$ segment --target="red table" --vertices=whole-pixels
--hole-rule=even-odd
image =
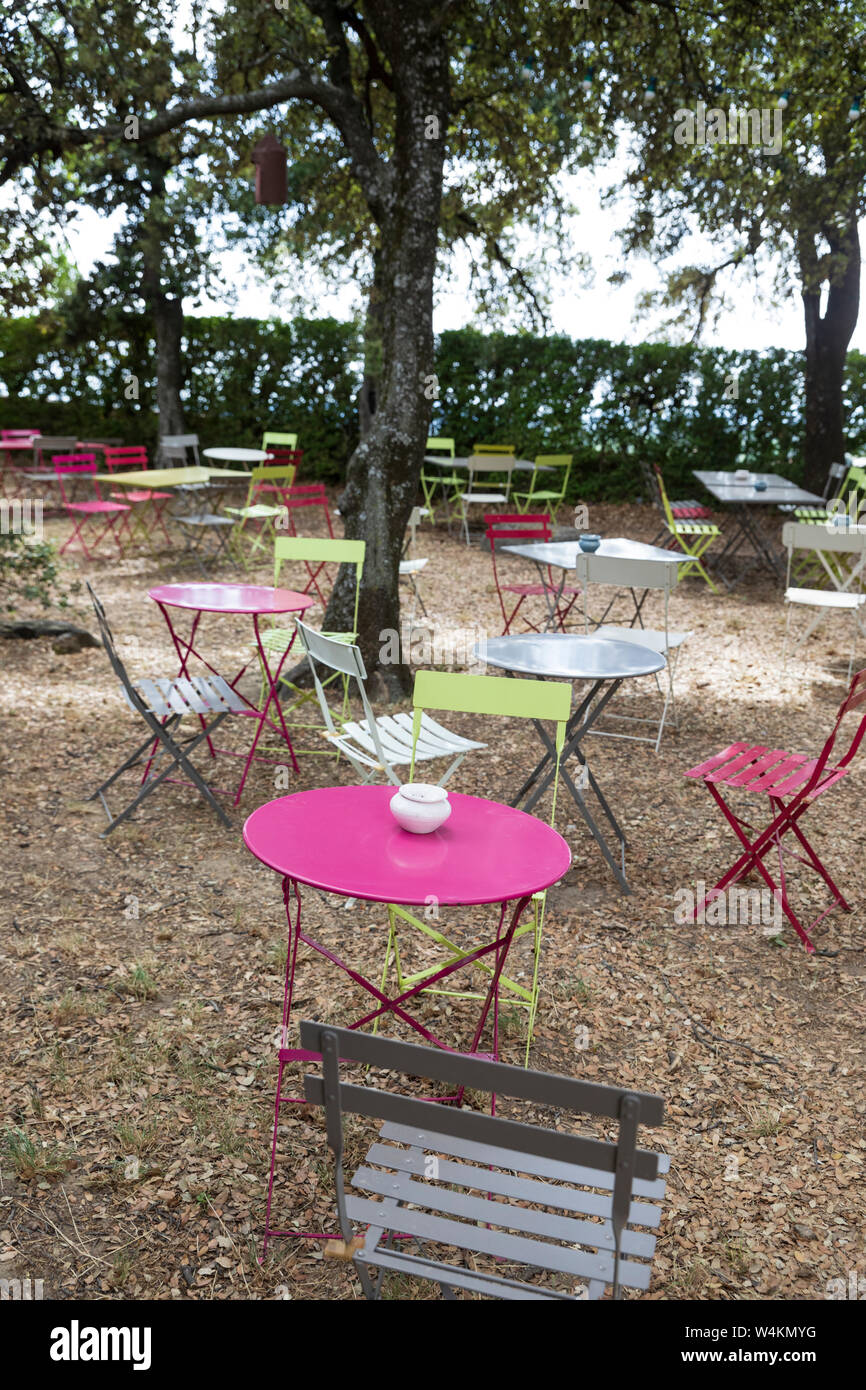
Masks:
[[[267,696],[260,710],[236,688],[250,664],[248,660],[229,684],[249,707],[247,713],[256,720],[256,730],[233,802],[238,804],[265,723],[286,743],[295,772],[299,770],[281,707],[277,685],[283,665],[294,642],[294,637],[280,657],[276,668],[272,671],[261,639],[259,623],[262,616],[304,612],[315,601],[308,596],[294,591],[261,586],[214,583],[189,583],[159,586],[150,590],[148,596],[157,603],[166,622],[180,662],[179,676],[189,679],[188,659],[193,656],[215,674],[220,674],[194,646],[197,629],[204,613],[248,615],[252,617],[257,651],[267,687]],[[184,639],[172,622],[169,609],[187,610],[194,614],[188,637]],[[208,738],[207,743],[212,756],[231,751],[215,748]],[[279,724],[267,714],[273,703]]]
[[[414,996],[468,965],[493,955],[491,979],[469,1051],[476,1054],[492,1007],[493,1011],[493,1052],[484,1055],[498,1057],[498,986],[521,915],[534,894],[559,880],[571,866],[571,848],[557,832],[531,815],[486,799],[450,792],[451,816],[437,831],[422,836],[401,829],[388,806],[397,789],[392,786],[364,786],[330,788],[301,792],[266,803],[248,817],[243,834],[246,847],[263,863],[281,874],[289,930],[265,1242],[272,1235],[300,1235],[295,1231],[275,1231],[269,1227],[280,1104],[298,1100],[282,1094],[283,1069],[288,1062],[319,1059],[317,1054],[287,1045],[298,946],[302,942],[326,958],[375,998],[376,1006],[347,1026],[360,1029],[389,1013],[402,1020],[429,1042],[451,1051],[406,1008]],[[441,906],[499,904],[496,936],[457,961],[451,962],[393,998],[334,953],[301,931],[301,885],[363,901],[421,906],[435,899]],[[508,902],[517,903],[506,926]]]

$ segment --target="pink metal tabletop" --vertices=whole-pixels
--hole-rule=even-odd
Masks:
[[[545,823],[528,814],[496,802],[451,792],[452,815],[441,828],[423,836],[402,830],[393,817],[388,803],[398,790],[392,786],[351,786],[309,790],[274,800],[258,808],[245,823],[243,838],[249,850],[264,864],[297,882],[349,897],[375,902],[423,905],[434,897],[441,906],[508,902],[542,890],[559,880],[571,866],[571,851],[565,840]]]
[[[150,590],[148,596],[156,602],[167,606],[204,612],[243,614],[270,614],[305,611],[316,601],[310,596],[286,589],[242,584],[210,583],[183,583],[159,586]]]

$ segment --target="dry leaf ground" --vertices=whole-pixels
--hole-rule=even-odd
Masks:
[[[102,812],[85,800],[137,734],[100,649],[60,656],[44,641],[2,643],[4,887],[0,936],[4,1001],[0,1026],[6,1142],[0,1194],[0,1275],[43,1279],[46,1296],[58,1298],[353,1298],[360,1294],[347,1268],[324,1260],[318,1243],[278,1241],[263,1267],[257,1261],[266,1191],[285,934],[279,880],[251,857],[239,839],[243,816],[276,793],[272,768],[256,767],[230,831],[185,787],[165,787],[123,828],[101,841]],[[735,856],[732,837],[703,789],[682,772],[735,737],[817,752],[830,727],[845,684],[829,663],[848,659],[846,624],[823,629],[781,680],[783,608],[777,586],[757,575],[726,598],[686,580],[672,599],[672,622],[693,630],[679,667],[681,728],[669,732],[657,757],[649,746],[593,739],[594,769],[627,830],[632,897],[621,895],[565,796],[557,820],[577,856],[567,880],[550,893],[534,1065],[661,1092],[667,1103],[666,1125],[652,1136],[673,1159],[650,1297],[658,1299],[824,1299],[829,1281],[863,1270],[863,1058],[866,864],[862,765],[811,811],[807,827],[854,907],[826,918],[812,959],[787,926],[771,937],[758,926],[677,925],[675,892],[714,880]],[[170,553],[87,565],[133,674],[174,672],[168,637],[147,588],[191,573]],[[441,529],[420,532],[417,552],[431,559],[422,581],[428,612],[441,627],[501,629],[488,556]],[[288,1117],[281,1142],[278,1211],[304,1229],[334,1229],[329,1158],[319,1117],[301,1109]],[[454,787],[506,800],[537,755],[535,735],[519,725],[486,727],[473,719],[453,722],[490,739],[492,751],[466,761]],[[343,908],[307,893],[304,918],[318,939],[345,950],[369,974],[382,959],[384,913],[375,907]],[[347,1020],[360,1002],[321,960],[303,957],[299,969],[296,1012]],[[605,534],[650,539],[657,525],[647,508],[595,508],[592,524]],[[245,622],[208,619],[207,643],[225,671],[250,650]],[[346,766],[307,755],[290,790],[350,779]],[[471,1007],[440,1003],[439,1027],[465,1040]],[[521,1020],[506,1007],[504,1057],[520,1060]],[[621,709],[649,702],[647,681],[621,696]],[[795,872],[792,878],[815,916],[820,895]],[[428,1296],[392,1281],[389,1297]],[[470,937],[477,917],[466,911],[460,929]],[[532,577],[514,560],[504,562],[516,578]]]

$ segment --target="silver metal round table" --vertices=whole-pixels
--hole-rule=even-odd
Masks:
[[[475,647],[475,655],[487,664],[520,676],[590,682],[590,691],[579,700],[569,720],[560,762],[560,775],[624,893],[631,892],[625,876],[626,838],[597,782],[580,745],[625,679],[654,675],[666,667],[665,657],[636,643],[570,634],[542,633],[491,638]],[[513,806],[523,802],[522,810],[530,811],[555,779],[555,744],[541,721],[533,721],[546,753],[512,800]],[[585,801],[584,791],[591,790],[620,845],[619,863]],[[566,762],[573,754],[579,763],[578,778],[573,777]]]

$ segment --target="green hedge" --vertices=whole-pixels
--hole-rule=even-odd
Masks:
[[[591,500],[631,498],[644,492],[637,456],[663,464],[672,491],[694,493],[693,467],[732,467],[742,452],[754,467],[779,468],[798,479],[803,402],[802,354],[777,350],[762,353],[662,344],[619,345],[602,340],[479,333],[467,328],[441,334],[437,351],[439,390],[431,432],[456,437],[459,452],[469,452],[476,442],[514,443],[521,455],[567,451],[575,454],[574,496]],[[192,317],[186,321],[184,398],[189,426],[207,443],[258,444],[263,428],[297,429],[305,455],[305,475],[339,481],[357,439],[355,399],[359,384],[360,350],[358,327],[331,319],[278,321]],[[114,343],[81,345],[51,322],[19,317],[0,324],[0,426],[38,426],[43,432],[112,435],[153,445],[158,431],[153,398],[152,348],[141,319],[130,316],[127,332]],[[866,357],[852,352],[847,365],[846,404],[851,452],[866,453]],[[127,372],[139,378],[139,400],[126,400]]]

